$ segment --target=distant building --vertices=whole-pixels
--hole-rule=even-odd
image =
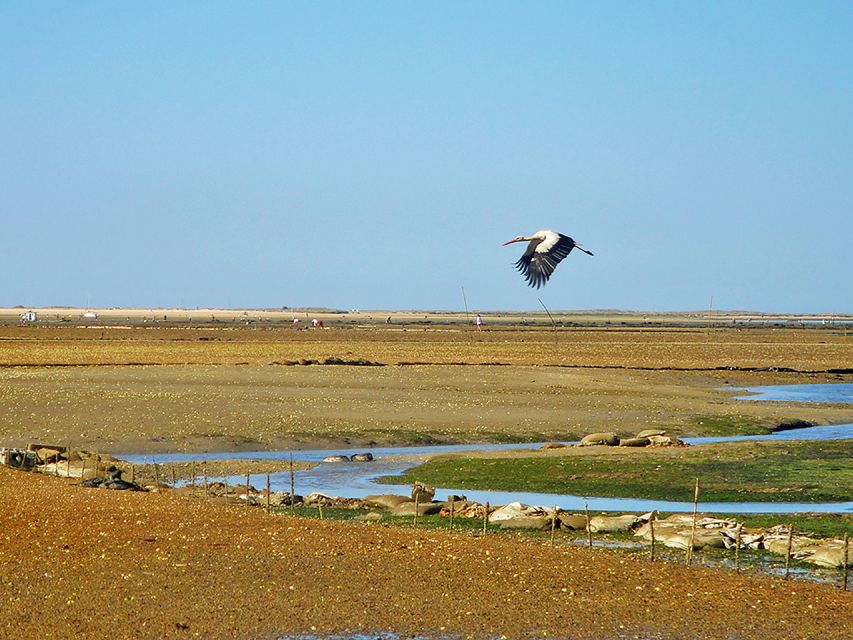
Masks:
[[[98,318],[98,314],[96,312],[92,311],[87,311],[82,314],[82,318],[87,319],[96,319]],[[164,318],[165,320],[165,315]]]
[[[32,323],[37,321],[37,314],[34,310],[30,310],[20,315],[20,321],[26,323]]]

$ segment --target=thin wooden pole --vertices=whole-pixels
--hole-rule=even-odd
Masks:
[[[207,468],[206,463],[204,463],[203,466],[203,473],[204,475],[203,480],[203,484],[205,493],[206,495],[209,491],[209,484]]]
[[[452,498],[450,504],[450,532],[454,532],[454,520],[455,502],[455,498]]]
[[[695,480],[694,495],[694,506],[690,538],[686,555],[686,564],[690,564],[692,560],[694,541],[695,543],[695,533],[698,515],[698,503],[700,488],[700,482],[698,476]]]
[[[81,461],[82,465],[81,470],[81,477],[80,475],[81,482],[85,480],[86,462],[86,458],[81,456],[82,460]]]
[[[413,523],[413,528],[417,528],[418,523],[418,519],[420,500],[420,491],[415,491],[415,507]]]
[[[173,488],[176,488],[176,473],[175,469],[174,464],[173,464],[170,469],[171,469],[171,477],[172,483],[171,483]]]
[[[195,462],[191,460],[190,466],[191,483],[191,487],[193,491],[194,492],[196,485],[196,484]]]
[[[293,462],[293,454],[290,452],[289,459],[290,485],[290,507],[291,513],[294,509],[295,497],[295,482]]]
[[[550,544],[552,548],[555,543],[554,539],[557,517],[557,506],[554,504],[552,512],[552,518],[550,530]]]
[[[848,583],[849,561],[849,537],[847,533],[845,533],[844,538],[844,550],[842,560],[843,558],[843,590],[846,592]]]
[[[70,445],[66,445],[66,476],[70,478],[71,476],[70,468],[71,456],[71,452]]]
[[[247,470],[246,475],[246,506],[250,505],[249,497],[250,475],[250,470]]]
[[[736,573],[739,572],[739,555],[741,543],[742,526],[739,522],[736,528],[735,553],[735,569]]]
[[[271,507],[270,483],[270,475],[268,472],[266,475],[266,511],[270,513]]]
[[[227,497],[229,490],[227,471],[225,471],[223,477],[224,493],[224,495],[227,499]]]
[[[485,537],[487,533],[488,518],[490,507],[488,500],[485,505],[483,520],[483,527],[482,532]]]
[[[656,517],[656,513],[653,509],[649,522],[650,527],[651,541],[650,560],[653,561],[655,560],[655,532],[654,525]]]
[[[156,462],[152,462],[154,468],[155,478],[155,487],[159,487],[160,482],[159,475],[159,466]]]
[[[591,548],[593,547],[593,541],[591,528],[589,511],[588,506],[588,502],[585,502],[585,506],[584,510],[585,512],[586,526],[588,541],[588,547]]]
[[[789,530],[788,532],[786,552],[785,563],[785,580],[789,580],[790,566],[790,560],[792,551],[793,529],[793,525],[789,524],[788,526]]]
[[[318,507],[319,519],[321,520],[325,519],[324,518],[322,500],[321,498],[317,503]]]

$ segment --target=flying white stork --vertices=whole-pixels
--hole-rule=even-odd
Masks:
[[[575,242],[572,238],[549,229],[543,229],[529,236],[519,236],[503,244],[503,246],[518,242],[529,242],[527,249],[515,265],[525,278],[530,286],[538,289],[545,284],[557,266],[575,247],[592,257],[593,253],[585,249]]]

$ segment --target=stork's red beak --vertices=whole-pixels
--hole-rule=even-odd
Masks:
[[[506,246],[513,243],[521,241],[518,239],[513,239],[511,240],[506,242],[501,245],[502,246]]]

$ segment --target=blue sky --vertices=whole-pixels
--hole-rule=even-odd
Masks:
[[[475,309],[537,309],[540,296],[551,309],[607,308],[669,310],[715,308],[794,312],[853,312],[853,2],[519,2],[129,3],[8,1],[0,4],[0,122],[0,212],[6,277],[0,285],[0,305],[84,305],[88,294],[93,306],[325,306],[343,308],[462,308],[461,285]],[[522,246],[500,243],[547,226],[572,236],[597,255],[570,254],[541,292],[529,289],[513,268]]]

